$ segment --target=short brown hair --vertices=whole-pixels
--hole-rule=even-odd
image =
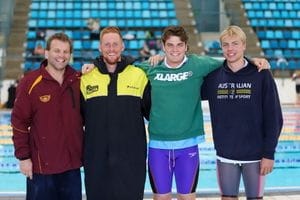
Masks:
[[[167,39],[168,40],[171,36],[175,36],[179,37],[181,41],[187,44],[189,37],[188,39],[188,35],[185,30],[182,26],[169,26],[165,28],[162,35],[161,39],[164,45]]]
[[[244,32],[239,26],[231,25],[232,26],[228,26],[220,35],[219,39],[221,44],[222,44],[222,42],[224,38],[224,37],[229,36],[238,36],[245,45],[246,41],[246,34]]]
[[[54,40],[58,40],[60,41],[69,43],[70,49],[70,53],[74,52],[73,51],[73,46],[72,41],[65,33],[59,32],[61,33],[56,33],[49,37],[48,41],[47,39],[46,50],[50,50],[51,44],[52,41]]]
[[[100,40],[102,39],[105,34],[110,33],[115,33],[119,35],[122,41],[122,37],[121,32],[119,28],[114,26],[110,26],[105,28],[101,31],[100,36]]]

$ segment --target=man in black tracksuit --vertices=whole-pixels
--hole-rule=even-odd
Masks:
[[[143,199],[146,170],[146,136],[143,116],[148,118],[150,106],[150,91],[147,77],[142,70],[132,65],[129,59],[121,56],[124,46],[119,29],[115,27],[107,27],[101,32],[99,49],[103,54],[94,61],[95,68],[90,72],[81,77],[82,107],[85,123],[84,163],[86,194],[88,200],[138,200]]]

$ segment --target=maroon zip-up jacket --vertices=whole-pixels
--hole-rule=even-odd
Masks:
[[[82,120],[80,112],[80,73],[76,71],[69,66],[66,67],[63,84],[61,85],[55,80],[50,75],[46,70],[47,60],[42,63],[40,68],[27,74],[20,83],[17,88],[17,96],[12,113],[11,124],[13,128],[13,141],[15,149],[15,155],[18,159],[22,160],[30,158],[33,164],[33,172],[40,174],[52,174],[61,173],[72,169],[76,169],[82,167],[82,155],[83,131]]]

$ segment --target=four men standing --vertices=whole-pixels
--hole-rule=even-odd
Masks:
[[[146,170],[146,137],[143,117],[149,118],[150,106],[150,86],[146,75],[144,71],[132,65],[132,60],[121,56],[124,46],[119,28],[113,27],[107,27],[101,31],[99,50],[103,54],[94,61],[95,68],[89,73],[82,76],[79,91],[79,78],[80,74],[71,69],[68,64],[72,50],[72,44],[66,35],[60,33],[53,36],[47,41],[46,59],[38,70],[34,71],[24,78],[18,87],[16,104],[12,113],[12,123],[14,134],[13,139],[16,150],[16,156],[20,161],[21,172],[27,176],[27,199],[81,199],[80,169],[82,157],[82,126],[81,113],[85,124],[84,155],[85,181],[87,198],[91,200],[105,199],[110,200],[126,199],[130,200],[143,199],[144,186]],[[82,94],[81,103],[81,109],[79,108],[80,90]],[[172,47],[168,45],[164,48],[181,48],[181,46]],[[184,64],[184,59],[177,62]],[[177,55],[172,53],[175,59]]]

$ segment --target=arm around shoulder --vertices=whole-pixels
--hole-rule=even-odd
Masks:
[[[209,73],[222,66],[223,62],[223,60],[219,60],[208,56],[199,56],[193,54],[191,55],[192,59],[193,57],[197,59],[197,65],[198,63],[203,70],[204,70],[206,75]]]
[[[150,82],[149,80],[144,90],[144,91],[142,99],[142,108],[143,116],[148,120],[149,120],[151,105],[151,87]]]
[[[264,73],[265,77],[264,78],[263,89],[262,93],[263,97],[263,111],[262,109],[263,114],[263,118],[264,140],[264,148],[263,157],[269,159],[274,159],[274,155],[276,146],[278,142],[279,136],[281,132],[283,124],[283,118],[282,113],[279,96],[278,93],[276,84],[270,72],[271,71],[265,70]]]

